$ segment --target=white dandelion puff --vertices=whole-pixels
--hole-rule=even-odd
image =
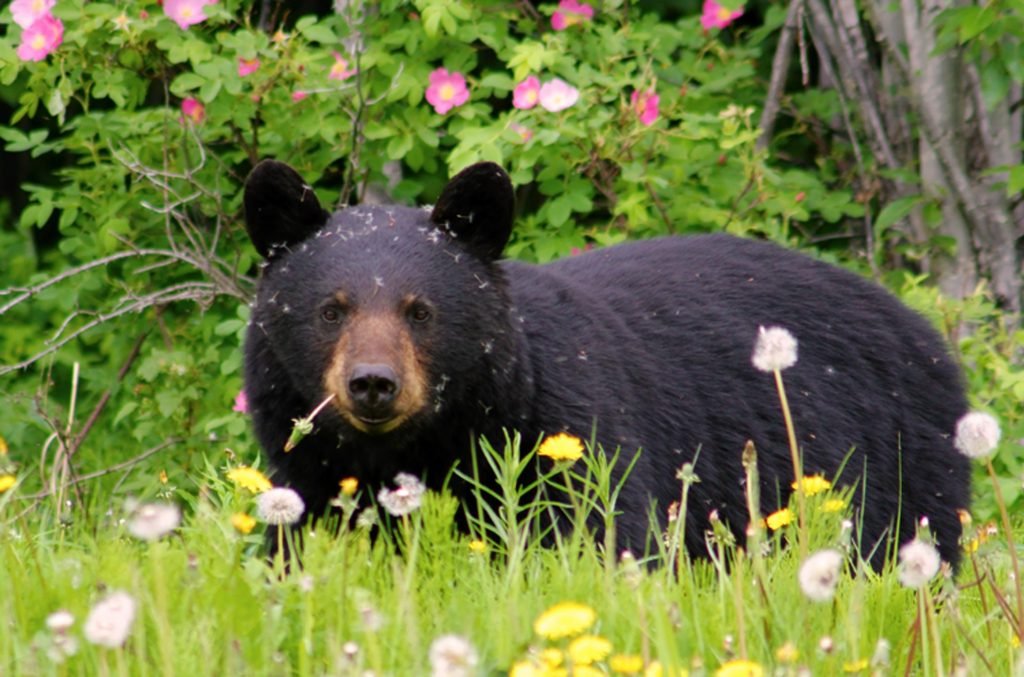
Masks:
[[[900,583],[906,587],[915,588],[921,587],[930,581],[939,571],[941,559],[937,549],[932,545],[918,539],[914,539],[901,547],[899,551],[899,558],[900,562],[898,576]]]
[[[806,597],[815,602],[825,602],[831,600],[834,595],[839,580],[843,557],[841,553],[833,549],[826,549],[813,554],[806,559],[801,566],[798,573],[799,584]]]
[[[181,519],[181,511],[177,505],[170,503],[149,503],[136,506],[128,522],[127,527],[130,534],[137,538],[147,541],[155,541],[170,533],[180,525]]]
[[[988,414],[980,412],[971,412],[961,417],[957,423],[954,440],[954,445],[961,453],[970,458],[984,458],[994,451],[998,445],[1001,434],[999,423],[995,418]]]
[[[71,612],[62,609],[52,613],[47,617],[45,622],[48,629],[52,632],[58,634],[67,632],[73,625],[75,619]]]
[[[85,622],[83,629],[84,636],[90,643],[109,648],[119,648],[125,643],[135,617],[136,603],[133,597],[124,591],[118,591],[111,594],[93,606]]]
[[[301,497],[294,490],[283,487],[275,487],[257,495],[257,513],[261,520],[272,525],[289,525],[298,522],[305,509],[305,505]]]
[[[797,340],[789,331],[781,327],[769,327],[759,326],[757,339],[752,357],[752,363],[758,369],[765,372],[781,371],[795,364],[797,360]]]
[[[401,517],[409,514],[419,508],[422,502],[422,497],[425,491],[425,487],[419,479],[409,473],[400,473],[395,477],[394,482],[397,486],[393,490],[385,488],[380,491],[377,496],[379,504],[392,516]]]
[[[454,635],[445,635],[437,638],[432,643],[429,650],[429,659],[432,670],[432,677],[467,677],[475,673],[474,669],[478,661],[477,653],[468,640],[460,636]]]

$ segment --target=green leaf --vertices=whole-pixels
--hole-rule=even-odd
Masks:
[[[340,40],[330,27],[317,23],[301,28],[300,31],[308,40],[326,45],[336,45]]]
[[[387,145],[386,152],[389,159],[396,160],[402,159],[409,151],[412,147],[413,143],[413,135],[406,133],[396,135],[391,138]]]
[[[198,88],[206,83],[206,78],[194,72],[185,72],[176,77],[170,86],[171,92],[179,96]]]
[[[884,231],[907,216],[915,207],[923,202],[925,198],[921,195],[914,195],[895,200],[886,205],[881,211],[875,221],[874,228],[876,236],[880,236]]]
[[[1007,187],[1007,194],[1011,197],[1015,196],[1024,190],[1024,165],[1017,165],[1010,168]]]
[[[122,407],[117,413],[113,422],[113,426],[116,427],[122,420],[131,415],[137,410],[139,405],[138,402],[129,402]]]

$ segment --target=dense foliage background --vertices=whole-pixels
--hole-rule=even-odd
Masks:
[[[832,63],[828,26],[871,31],[873,16],[851,17],[844,3],[822,17],[815,2],[727,6],[718,24],[693,3],[605,2],[554,29],[555,3],[470,2],[341,2],[334,5],[187,1],[120,3],[61,0],[51,10],[63,27],[59,42],[26,61],[18,50],[24,38],[9,9],[0,14],[6,33],[0,42],[3,157],[0,376],[3,380],[0,430],[18,467],[77,474],[101,469],[166,444],[148,463],[184,485],[198,460],[230,449],[255,456],[245,419],[231,407],[239,388],[240,343],[257,269],[241,224],[240,186],[255,161],[272,156],[297,166],[326,202],[341,205],[373,198],[430,203],[449,174],[478,159],[502,162],[518,185],[519,223],[507,255],[540,262],[628,238],[722,230],[810,249],[878,278],[936,321],[962,353],[976,403],[1000,413],[1009,439],[1024,438],[1017,302],[989,291],[981,253],[969,288],[940,296],[933,284],[965,249],[944,231],[954,191],[926,183],[913,153],[882,159],[874,151],[870,113]],[[997,109],[1019,94],[1024,69],[1015,4],[997,2],[927,17],[938,59],[952,55],[977,73],[982,102]],[[1020,204],[1022,165],[974,165],[978,201],[994,195],[1012,208]],[[561,79],[579,100],[562,110],[517,106],[513,91],[533,75],[539,85]],[[469,97],[443,114],[427,100],[432,73],[443,67]],[[1015,444],[997,461],[1011,503],[1019,498],[1022,448]],[[903,152],[914,148],[919,115],[910,97],[901,120]],[[119,491],[152,492],[152,473],[127,475]],[[881,43],[864,45],[863,64],[882,71],[885,54]],[[1019,150],[1020,126],[1007,117],[1008,146]],[[980,124],[978,108],[962,113],[963,131]],[[906,93],[895,86],[881,90],[891,101]],[[984,250],[983,232],[967,236]]]
[[[717,230],[773,240],[873,276],[935,322],[962,360],[974,405],[999,417],[1004,441],[990,468],[1011,515],[1024,507],[1024,371],[1021,367],[1022,107],[1024,11],[1018,1],[912,3],[793,0],[787,4],[656,0],[575,2],[400,0],[314,2],[17,0],[0,11],[0,559],[0,603],[16,631],[0,633],[0,664],[59,674],[61,661],[46,663],[46,644],[64,635],[33,635],[57,600],[81,613],[110,581],[143,597],[146,629],[114,668],[258,670],[262,673],[422,669],[429,634],[451,625],[487,628],[493,604],[506,624],[476,637],[487,664],[504,670],[526,650],[532,615],[555,595],[596,596],[604,630],[624,650],[671,657],[671,665],[723,664],[736,655],[772,656],[779,669],[794,671],[798,655],[825,673],[887,668],[890,642],[907,666],[965,665],[1009,670],[1024,624],[1014,615],[1004,548],[991,569],[972,558],[974,576],[993,588],[963,603],[974,619],[965,629],[951,582],[939,589],[946,626],[936,630],[931,596],[901,595],[895,578],[852,578],[830,616],[776,603],[748,583],[773,579],[780,599],[798,599],[793,555],[644,576],[578,543],[502,560],[501,567],[466,559],[465,544],[448,529],[452,507],[441,498],[405,537],[405,560],[355,534],[336,549],[311,545],[308,571],[350,572],[346,577],[267,579],[253,536],[237,537],[223,517],[245,504],[223,470],[261,462],[244,413],[239,410],[241,343],[259,264],[242,228],[241,186],[260,158],[275,157],[296,166],[327,205],[382,200],[429,204],[450,175],[473,161],[494,160],[507,168],[517,187],[519,218],[508,256],[539,262],[633,238]],[[195,516],[178,541],[137,548],[119,529],[127,497],[171,499]],[[997,494],[980,464],[974,517],[980,525],[997,515]],[[351,620],[376,607],[392,620],[381,636]],[[473,591],[452,592],[452,568],[469,566]],[[744,643],[744,608],[763,633]],[[349,662],[346,633],[360,638],[363,653]],[[313,586],[340,605],[323,610],[309,593]],[[107,654],[93,653],[89,670],[108,673]],[[395,643],[410,648],[406,659],[381,651]],[[817,639],[839,627],[836,651]],[[192,609],[206,605],[217,612],[193,623]]]

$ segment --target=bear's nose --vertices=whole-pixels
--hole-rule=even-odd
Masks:
[[[358,406],[370,409],[378,409],[386,407],[394,400],[400,389],[399,379],[392,368],[385,364],[360,364],[353,368],[348,384],[348,391],[353,400]]]

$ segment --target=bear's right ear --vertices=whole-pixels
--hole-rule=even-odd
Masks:
[[[277,245],[289,246],[302,241],[322,227],[329,217],[329,213],[322,208],[312,189],[293,168],[284,163],[273,160],[263,160],[255,167],[246,179],[244,195],[245,227],[256,249],[263,257],[269,258]]]

